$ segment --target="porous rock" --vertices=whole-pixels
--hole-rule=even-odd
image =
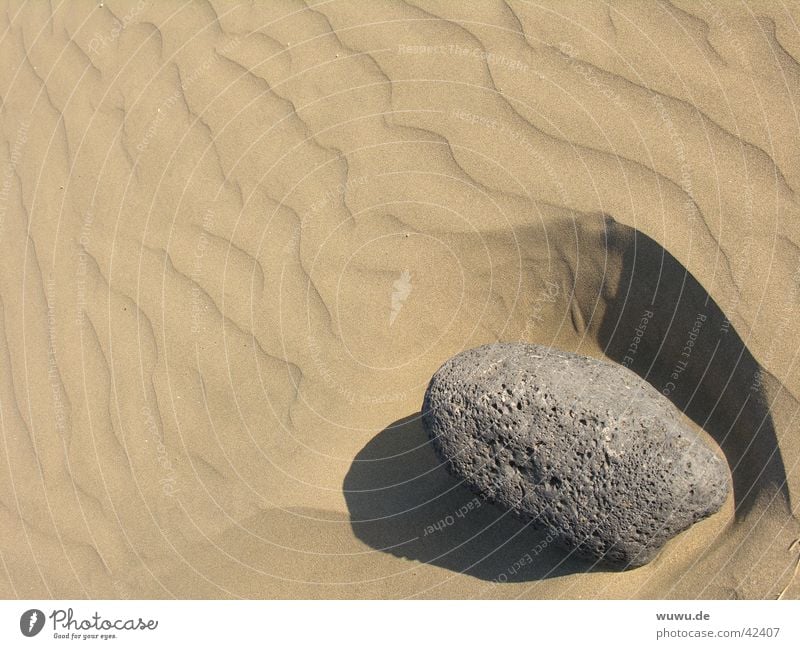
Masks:
[[[665,542],[689,526],[719,510],[727,496],[729,482],[727,464],[681,423],[679,411],[657,389],[623,366],[531,344],[497,343],[465,351],[446,362],[434,375],[424,397],[423,422],[440,459],[456,477],[483,496],[539,528],[548,529],[560,543],[581,556],[625,568],[643,565],[653,559]]]

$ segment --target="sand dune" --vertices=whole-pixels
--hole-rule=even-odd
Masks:
[[[800,309],[800,167],[797,163],[800,87],[800,10],[790,3],[630,2],[384,2],[164,3],[130,2],[10,3],[0,15],[2,125],[0,213],[0,426],[4,435],[0,468],[0,595],[7,598],[431,597],[540,598],[797,598],[800,371],[796,325]],[[672,540],[655,563],[619,574],[564,556],[547,538],[478,500],[438,466],[417,418],[427,380],[445,359],[465,348],[497,340],[528,340],[625,363],[668,395],[699,434],[722,449],[732,470],[734,493],[722,512]]]

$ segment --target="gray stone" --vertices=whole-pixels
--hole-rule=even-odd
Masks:
[[[423,401],[423,421],[439,457],[453,474],[475,491],[540,528],[550,530],[562,545],[582,556],[622,567],[640,566],[653,559],[665,542],[697,521],[718,511],[727,497],[729,478],[727,464],[682,424],[679,411],[651,385],[623,366],[536,345],[517,343],[497,343],[466,351],[448,360],[433,376]]]

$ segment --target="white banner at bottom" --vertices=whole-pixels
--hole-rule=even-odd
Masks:
[[[162,647],[227,645],[233,647],[319,647],[344,644],[350,649],[425,646],[493,648],[504,642],[515,642],[515,646],[535,648],[551,642],[559,646],[624,647],[691,646],[779,648],[800,646],[800,603],[793,601],[328,601],[163,601],[143,600],[83,601],[0,601],[0,647],[145,647],[149,649]]]

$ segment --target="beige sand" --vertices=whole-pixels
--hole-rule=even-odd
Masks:
[[[0,221],[0,453],[0,595],[10,598],[427,597],[485,598],[798,597],[798,404],[800,376],[796,319],[800,311],[798,104],[800,97],[800,12],[793,2],[599,2],[350,2],[180,3],[130,2],[12,2],[0,13],[2,118]],[[481,503],[438,468],[416,417],[428,378],[443,361],[461,349],[494,340],[528,340],[613,359],[648,377],[720,445],[733,469],[734,495],[721,512],[672,541],[654,564],[619,575],[565,557],[547,538]],[[698,342],[684,355],[693,328]]]

